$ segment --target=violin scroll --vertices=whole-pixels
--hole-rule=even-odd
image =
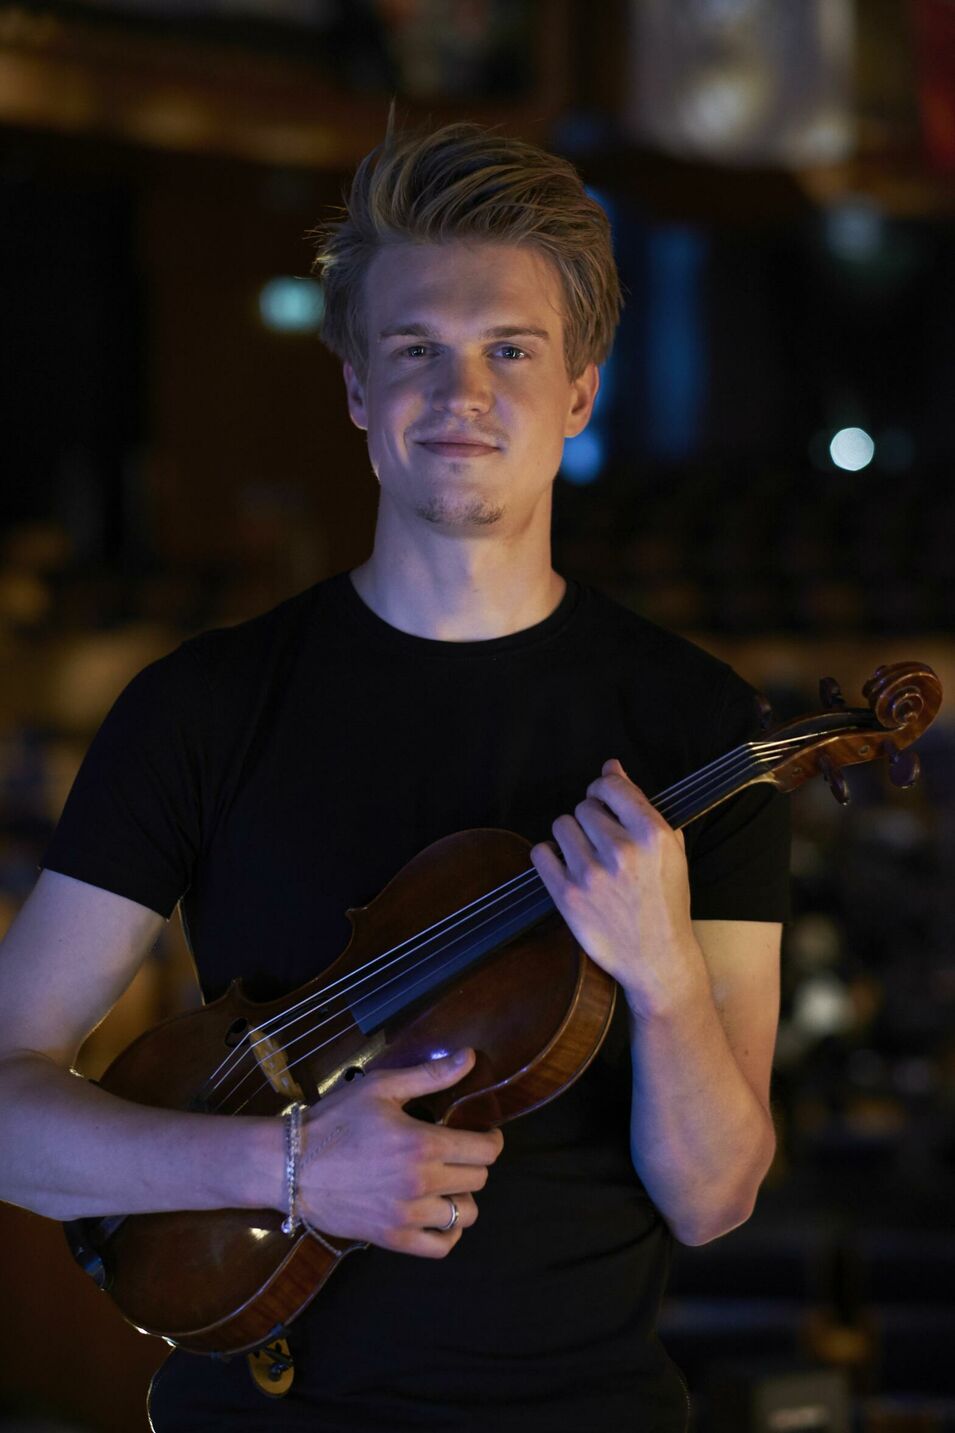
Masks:
[[[935,672],[924,663],[904,662],[879,667],[862,689],[869,708],[848,708],[836,680],[825,677],[820,684],[820,697],[825,710],[779,727],[753,744],[767,778],[782,790],[791,791],[816,774],[822,775],[840,804],[847,804],[850,794],[841,768],[887,757],[892,784],[904,788],[914,785],[920,774],[919,756],[907,749],[919,738],[937,714],[942,700],[941,684]]]
[[[923,663],[898,663],[888,667],[880,666],[863,688],[863,694],[883,727],[896,729],[895,750],[909,745],[917,739],[932,721],[940,708],[942,693],[941,684],[935,672]]]

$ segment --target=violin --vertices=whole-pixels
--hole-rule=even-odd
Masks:
[[[476,1049],[476,1065],[457,1084],[413,1102],[408,1112],[449,1126],[485,1131],[552,1101],[585,1071],[601,1046],[614,1010],[616,983],[587,957],[558,913],[528,856],[531,843],[513,832],[480,828],[450,835],[429,846],[404,867],[368,906],[347,911],[353,933],[344,953],[318,977],[278,1000],[251,1002],[239,980],[207,1007],[166,1020],[134,1041],[109,1067],[99,1084],[117,1096],[155,1107],[234,1115],[281,1115],[294,1100],[313,1104],[368,1071],[416,1065],[467,1045]],[[75,1220],[65,1227],[73,1253],[133,1325],[187,1350],[219,1355],[249,1351],[280,1337],[348,1254],[367,1245],[307,1227],[287,1236],[278,1211],[223,1210],[107,1216]],[[863,689],[868,707],[848,708],[834,679],[819,684],[823,710],[774,728],[764,703],[762,732],[650,799],[672,827],[681,828],[750,785],[766,781],[788,793],[820,773],[841,803],[849,799],[843,767],[886,757],[894,784],[910,787],[919,775],[919,757],[910,749],[940,709],[942,685],[927,665],[909,662],[879,668]]]

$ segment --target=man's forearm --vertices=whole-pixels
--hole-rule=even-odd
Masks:
[[[630,1013],[633,1086],[631,1137],[634,1164],[648,1191],[678,1239],[687,1244],[705,1243],[743,1222],[751,1213],[756,1194],[773,1157],[775,1139],[770,1113],[740,1071],[726,1036],[713,998],[702,952],[697,967],[692,956],[687,974],[671,1004],[658,1008],[650,1015]]]
[[[233,1118],[154,1109],[117,1098],[35,1052],[9,1054],[0,1064],[0,1146],[4,1151],[0,1181],[0,1198],[57,1219],[106,1214],[231,1207],[282,1208],[285,1190],[282,1121],[257,1118]]]

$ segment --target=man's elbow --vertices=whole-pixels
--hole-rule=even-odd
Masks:
[[[739,1227],[749,1219],[755,1207],[756,1190],[745,1203],[725,1203],[716,1208],[696,1212],[677,1221],[671,1219],[670,1228],[675,1237],[681,1244],[692,1247],[701,1246],[717,1239]]]
[[[680,1217],[669,1221],[671,1230],[678,1241],[686,1246],[699,1246],[713,1241],[739,1227],[750,1218],[754,1210],[759,1190],[775,1155],[775,1136],[771,1126],[753,1158],[740,1173],[735,1182],[696,1208],[681,1213]]]

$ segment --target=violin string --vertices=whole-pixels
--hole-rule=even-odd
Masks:
[[[534,894],[542,885],[533,867],[504,884],[510,888],[511,899],[506,914],[516,911],[518,905],[527,898],[528,893]],[[406,961],[408,956],[415,954],[425,945],[423,941],[403,954],[385,963],[381,957],[369,962],[358,970],[367,972],[359,979],[353,981],[352,985],[338,992],[339,998],[349,995],[361,985],[366,984],[371,977],[373,967],[380,967],[374,972],[379,974],[381,969],[389,968],[402,960]],[[431,961],[442,954],[442,948],[438,946],[428,952],[422,960],[400,970],[379,986],[366,994],[365,1000],[374,999],[386,986],[394,984],[399,979],[406,979],[419,965]],[[343,1013],[340,1009],[328,1013],[325,1019],[303,1031],[292,1040],[286,1043],[285,1050],[287,1054],[293,1045],[315,1033],[325,1025]],[[286,1019],[285,1023],[273,1029],[273,1033],[280,1033],[291,1025],[300,1023],[310,1011],[303,1009],[294,1019]],[[245,1082],[258,1068],[257,1061],[241,1080],[231,1088],[227,1097],[233,1097]],[[297,1007],[291,1007],[289,1011],[283,1012],[283,1015],[289,1015],[292,1010],[313,1005],[318,997],[314,996],[297,1003]],[[480,909],[481,914],[493,904],[500,903],[502,887],[494,896],[494,901],[485,900]],[[462,920],[454,920],[447,918],[446,930],[462,924]],[[332,986],[328,986],[322,994],[322,1005],[328,1005],[327,992]],[[252,1055],[256,1041],[251,1048],[243,1052],[246,1058]],[[488,922],[486,919],[479,922],[473,927],[475,931]],[[442,922],[437,922],[428,931],[435,931]],[[513,899],[517,892],[521,893],[518,900]],[[477,906],[478,901],[470,903],[470,907]],[[423,982],[419,979],[411,988]],[[438,974],[445,968],[439,965]],[[341,984],[343,978],[332,984]],[[400,950],[400,946],[395,946],[393,950]],[[408,945],[407,940],[400,945]],[[217,1084],[223,1083],[221,1077]],[[359,973],[352,971],[352,976]]]
[[[682,791],[719,774],[729,764],[744,759],[749,752],[762,760],[769,756],[784,754],[788,748],[818,740],[819,732],[763,741],[755,740],[742,744],[711,763],[670,786],[651,801],[658,808],[661,801],[672,798]]]
[[[750,743],[732,751],[691,776],[675,784],[653,799],[653,803],[662,813],[668,800],[684,789],[699,785],[729,763],[739,763],[754,745]],[[258,1028],[260,1033],[278,1033],[282,1027],[274,1028],[277,1021],[283,1020],[297,1009],[299,1004],[324,1000],[335,987],[349,977],[343,976],[275,1016]],[[495,900],[521,877],[514,877],[442,919],[451,922],[482,901]],[[440,921],[368,961],[367,967],[359,967],[349,975],[354,976],[371,966],[381,962],[412,940],[431,934],[441,925]],[[760,752],[779,751],[783,744],[766,742],[759,745]],[[806,738],[790,738],[790,742],[797,744]],[[710,795],[717,789],[711,784]]]
[[[523,880],[527,873],[523,872],[503,883],[492,891],[483,893],[464,906],[433,923],[433,925],[413,934],[386,951],[378,954],[369,961],[308,995],[256,1027],[256,1034],[265,1040],[269,1035],[279,1033],[284,1026],[280,1025],[276,1028],[276,1022],[281,1021],[303,1006],[324,1002],[337,986],[372,966],[379,964],[411,941],[428,935],[444,923],[465,915],[468,910],[491,897],[503,893],[516,882]],[[221,1073],[227,1073],[226,1067],[236,1052],[230,1052],[206,1081],[207,1086]]]
[[[386,952],[378,955],[361,967],[298,1002],[263,1024],[256,1032],[257,1040],[246,1043],[248,1048],[231,1052],[207,1081],[216,1090],[230,1072],[228,1067],[249,1059],[255,1060],[254,1051],[256,1045],[303,1019],[308,1011],[304,1008],[294,1021],[289,1018],[300,1007],[322,1006],[328,1003],[329,992],[349,978],[353,983],[331,998],[343,998],[369,980],[373,973],[379,973],[420,950],[424,943],[420,938],[438,930],[444,924],[443,934],[463,923],[467,911],[480,904],[480,913],[499,903],[509,892],[512,897],[517,890],[524,890],[526,883],[535,884],[536,871],[533,867],[465,906],[412,937],[408,938]],[[758,765],[750,759],[749,764],[756,778],[768,756],[782,754],[789,748],[811,739],[804,735],[770,741],[747,743],[726,754],[698,772],[667,789],[651,802],[666,817],[668,809],[673,816],[683,808],[694,787],[694,797],[705,793],[707,799],[711,796],[719,796],[720,788],[730,779],[731,784],[728,796],[737,785],[736,778],[745,772],[750,753],[758,752]],[[417,961],[406,972],[400,972],[384,982],[380,989],[414,970],[422,961]],[[296,1037],[294,1043],[321,1028],[325,1021]],[[394,955],[414,939],[419,943],[402,954]],[[424,962],[442,953],[440,946],[424,957]],[[674,806],[672,798],[679,792],[684,799]],[[697,803],[693,801],[686,809],[691,812]],[[714,775],[722,776],[722,780],[717,782],[713,780]],[[372,998],[376,991],[365,995],[366,999]],[[258,1068],[257,1060],[249,1073]],[[352,978],[360,974],[358,981]],[[478,924],[487,924],[486,919]],[[234,1094],[237,1087],[228,1093]],[[513,902],[510,910],[516,908]]]
[[[703,789],[714,780],[722,777],[749,759],[755,759],[761,762],[773,757],[785,755],[788,749],[819,740],[817,733],[763,741],[754,741],[743,743],[707,765],[670,786],[650,800],[657,809],[662,809],[662,803],[668,802],[679,795],[688,794],[698,788]]]
[[[313,1060],[336,1036],[331,1036],[286,1063],[286,1068],[289,1072],[304,1061]],[[285,1047],[286,1054],[297,1042],[315,1034],[336,1017],[329,1017],[329,1019],[312,1026],[294,1039]],[[238,1114],[261,1092],[269,1087],[270,1083],[267,1077],[248,1095],[240,1106],[230,1113]],[[456,957],[438,966],[431,978],[437,977],[438,983],[446,970],[456,966]],[[374,989],[364,999],[372,999],[378,996],[384,987],[401,978],[401,972]],[[245,1081],[258,1067],[256,1066],[243,1077],[240,1086],[235,1087],[227,1093],[217,1109],[221,1109],[226,1099],[234,1095]],[[372,1019],[387,1005],[370,1010],[369,1014]],[[420,965],[428,963],[431,957],[426,957],[414,965],[409,973]],[[463,954],[467,955],[477,947],[473,945],[464,949]],[[337,1012],[338,1016],[348,1015],[348,1007]],[[411,988],[421,985],[425,977],[421,976]],[[536,876],[536,872],[532,868],[528,875]],[[480,947],[480,940],[475,944]],[[538,894],[533,890],[530,894]],[[438,955],[442,953],[439,948]]]
[[[247,1076],[259,1067],[255,1057],[255,1047],[273,1035],[279,1034],[291,1024],[300,1022],[309,1011],[306,1007],[293,1021],[290,1017],[301,1007],[325,1006],[335,986],[351,978],[353,984],[338,992],[338,997],[345,997],[370,979],[372,972],[379,973],[397,963],[404,957],[397,953],[413,939],[419,943],[403,953],[405,957],[415,954],[422,946],[421,936],[436,932],[443,923],[446,932],[461,924],[467,911],[480,904],[480,913],[498,903],[508,891],[512,896],[518,890],[523,890],[525,883],[535,884],[536,870],[531,868],[482,897],[478,897],[467,906],[422,931],[375,957],[363,966],[320,989],[258,1027],[255,1040],[245,1042],[247,1048],[234,1050],[212,1074],[206,1083],[216,1090],[232,1070],[228,1068],[251,1058],[254,1062],[251,1069],[230,1093],[235,1093]],[[717,794],[718,787],[711,779],[714,772],[732,762],[738,767],[733,773],[734,779],[745,767],[747,747],[743,746],[724,756],[709,766],[669,788],[654,799],[653,803],[665,816],[668,800],[678,789],[693,786],[703,789],[709,784],[708,796]],[[761,752],[778,750],[782,743],[776,742],[760,743]],[[321,1027],[324,1022],[320,1023],[296,1038],[294,1043]],[[424,958],[431,959],[442,952],[439,947]],[[384,983],[391,984],[405,972],[400,972]],[[802,738],[791,738],[789,744],[797,743]],[[730,773],[723,772],[724,783]],[[414,970],[419,961],[409,968]],[[367,994],[366,999],[373,997]]]
[[[330,982],[286,1008],[256,1028],[257,1037],[239,1057],[244,1058],[253,1053],[256,1045],[280,1033],[290,1022],[288,1018],[303,1007],[320,1007],[330,999],[336,998],[335,988],[350,980],[355,983],[336,992],[339,996],[348,994],[367,978],[362,973],[376,967],[387,968],[387,964],[395,963],[388,957],[400,958],[402,947],[429,937],[435,938],[439,928],[444,927],[443,934],[462,922],[474,907],[480,906],[482,911],[506,896],[517,884],[525,881],[529,872],[524,871],[509,879],[491,891],[483,893],[470,902],[378,954],[364,964]],[[232,1051],[208,1077],[205,1085],[214,1089],[229,1072],[228,1066],[237,1052]],[[304,1009],[297,1019],[301,1019],[308,1011]]]
[[[332,1036],[307,1051],[298,1055],[287,1064],[289,1071],[302,1062],[312,1060],[336,1037]],[[392,984],[396,980],[411,973],[420,965],[426,963],[432,957],[426,957],[421,961],[417,962],[406,972],[400,972],[381,985],[376,987],[363,998],[367,1000],[377,997],[386,985]],[[439,983],[444,970],[455,962],[449,961],[433,970],[428,977],[422,976],[409,987],[412,991],[426,979],[435,980]],[[325,1022],[320,1022],[290,1042],[286,1047],[286,1052],[300,1040],[315,1034]],[[260,1084],[246,1099],[235,1113],[239,1113],[255,1096],[268,1087],[268,1080],[263,1080]],[[543,885],[538,876],[536,884],[533,878],[537,875],[536,868],[532,867],[523,875],[530,879],[532,885],[537,884]],[[661,798],[657,797],[653,803],[659,811]],[[369,1013],[369,1018],[373,1020],[377,1012],[373,1008]],[[669,795],[669,790],[661,794],[664,798]],[[380,1005],[379,1010],[387,1007]]]
[[[793,753],[793,749],[818,741],[818,735],[806,735],[772,741],[747,743],[715,762],[668,788],[651,802],[661,811],[677,797],[702,794],[709,795],[718,788],[719,783],[745,769],[748,760],[757,769],[768,771],[770,761]]]
[[[758,756],[752,754],[748,745],[737,749],[734,753],[667,789],[650,800],[656,809],[668,819],[668,813],[687,805],[688,810],[703,808],[716,796],[725,791],[725,795],[731,795],[744,777],[765,773],[767,755],[784,755],[785,751],[782,746],[766,743]]]
[[[748,743],[735,748],[667,788],[650,799],[652,804],[659,809],[660,803],[673,797],[682,791],[721,775],[726,769],[745,759],[747,755]]]
[[[433,940],[440,938],[434,936],[432,941],[422,941],[411,949],[395,957],[382,968],[386,970],[397,964],[402,964],[402,968],[378,986],[374,987],[364,995],[364,999],[369,1000],[374,999],[381,990],[400,979],[406,974],[416,970],[419,965],[435,959],[453,947],[449,940],[445,945],[439,944],[433,946]],[[515,914],[530,895],[534,896],[539,893],[534,889],[540,885],[538,875],[532,866],[531,870],[523,871],[519,877],[512,877],[508,884],[516,888],[509,893],[510,901],[503,914]],[[380,974],[382,970],[370,970],[370,967],[377,963],[373,961],[360,969],[369,970],[369,973],[365,974],[342,990],[338,990],[337,995],[333,997],[334,1002],[339,1002],[354,994],[359,987],[368,982],[374,974]],[[284,1045],[285,1052],[301,1039],[305,1039],[342,1013],[338,1006],[326,1019],[320,1021],[310,1026]],[[482,920],[473,919],[478,914],[485,914],[492,903],[487,903],[472,915],[472,921],[469,928],[463,933],[463,940],[476,933],[491,920],[495,919],[495,914],[489,914]],[[246,1079],[260,1067],[254,1055],[255,1048],[262,1040],[255,1040],[244,1053],[244,1058],[254,1058],[251,1068],[228,1093],[232,1095],[239,1089]],[[310,1014],[310,1010],[304,1010],[293,1020],[287,1020],[276,1033],[280,1033],[291,1025],[298,1025]],[[421,950],[426,950],[422,960],[418,960],[409,966],[407,959]],[[225,1076],[221,1076],[212,1088],[214,1092],[222,1082]],[[523,890],[523,895],[515,900],[515,890]],[[455,926],[462,926],[466,921],[455,921]],[[433,949],[427,950],[425,949],[432,943]],[[306,1003],[315,1003],[313,1002],[300,1002],[300,1006]],[[457,936],[457,941],[462,940],[462,936]],[[327,1002],[323,1002],[322,1010]],[[402,941],[402,944],[407,944],[407,941]],[[440,965],[439,969],[446,969]],[[477,904],[475,900],[471,904]],[[351,975],[357,972],[350,972]],[[498,912],[498,917],[502,913]],[[436,924],[441,924],[438,920]]]
[[[367,992],[363,998],[367,1001],[376,999],[388,986],[405,978],[422,965],[428,964],[451,948],[451,942],[443,946],[439,946],[408,967],[399,971]],[[348,1006],[346,1005],[323,1019],[312,1025],[284,1044],[283,1052],[287,1055],[294,1045],[316,1033],[340,1015],[348,1013]],[[532,868],[524,874],[525,878],[525,894],[522,900],[512,900],[507,909],[509,914],[515,913],[521,904],[526,902],[528,895],[532,897],[540,894],[535,887],[542,886],[536,878],[536,871]],[[229,1098],[235,1095],[248,1078],[260,1068],[256,1061],[238,1083],[230,1088],[223,1098]],[[453,958],[437,966],[437,974],[441,975],[455,963],[456,958],[462,954],[466,955],[476,948],[473,944],[469,947],[465,946],[463,952],[459,949]],[[489,916],[471,927],[466,933],[464,939],[477,934],[481,927],[488,924],[493,917]],[[372,976],[366,976],[345,992],[341,992],[333,999],[340,1000],[359,985],[366,983]],[[324,1043],[304,1057],[300,1056],[286,1066],[289,1070],[303,1058],[310,1058],[323,1047]],[[293,1023],[298,1023],[306,1017],[300,1015]],[[267,1079],[258,1089],[265,1088],[268,1083]],[[370,1013],[372,1018],[377,1012],[373,1009]],[[253,1098],[257,1090],[247,1098]],[[421,984],[420,978],[415,984]]]
[[[433,961],[437,957],[442,957],[446,950],[452,949],[450,943],[445,946],[439,946],[427,953],[421,959],[406,967],[387,979],[373,987],[364,996],[364,1000],[374,1000],[387,987],[411,973],[418,967]],[[525,892],[520,900],[511,900],[508,909],[508,914],[516,914],[519,908],[528,901],[528,897],[539,897],[543,888],[541,883],[536,876],[536,871],[532,869],[523,873],[525,880],[522,887]],[[348,1013],[348,1006],[339,1006],[324,1019],[308,1027],[284,1045],[284,1052],[287,1053],[293,1046],[317,1032],[333,1020],[344,1013]],[[251,1074],[258,1070],[258,1061],[251,1068],[242,1078],[237,1085],[233,1085],[228,1095],[234,1095]],[[471,936],[475,936],[482,926],[486,926],[492,917],[472,925],[472,929],[467,930],[463,939],[467,939]],[[341,1000],[360,984],[367,983],[371,976],[366,976],[345,992],[338,993],[337,1000]],[[306,1016],[300,1015],[289,1025],[298,1025]],[[467,954],[476,947],[472,945],[463,948],[463,954]],[[450,963],[445,963],[436,968],[440,972],[446,970]],[[457,954],[462,954],[461,946],[457,946]],[[423,949],[422,945],[416,949]]]
[[[665,798],[656,803],[657,808],[670,824],[686,824],[714,805],[741,790],[747,785],[755,781],[771,779],[771,767],[763,757],[754,757],[721,774],[720,780],[681,791],[673,800],[670,792],[665,793]],[[778,750],[775,755],[782,756],[789,753]]]

